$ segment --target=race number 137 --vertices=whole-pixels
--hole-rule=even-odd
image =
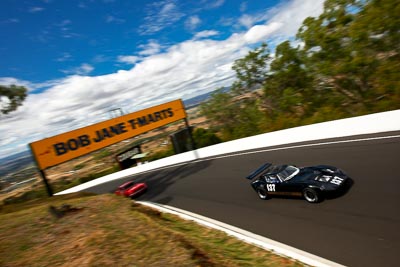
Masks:
[[[267,191],[271,192],[275,192],[275,184],[268,184],[266,185]]]

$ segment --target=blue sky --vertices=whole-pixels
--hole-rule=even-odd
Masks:
[[[217,0],[180,1],[176,0],[149,1],[139,0],[132,1],[115,0],[1,0],[0,5],[0,85],[18,84],[27,87],[29,94],[23,106],[16,112],[0,117],[0,158],[27,149],[27,143],[108,119],[107,111],[113,108],[122,108],[126,113],[179,98],[187,99],[231,84],[235,78],[231,67],[234,60],[242,57],[251,49],[266,41],[271,48],[285,40],[293,39],[303,20],[309,16],[317,16],[322,12],[323,0],[255,0],[251,1]]]
[[[72,74],[104,75],[123,69],[130,69],[133,65],[118,60],[118,56],[131,55],[139,55],[153,44],[158,44],[154,48],[159,52],[171,45],[190,39],[198,32],[212,29],[219,32],[213,36],[214,40],[223,40],[236,31],[245,30],[247,25],[236,24],[239,17],[247,13],[254,14],[275,6],[278,1],[181,1],[120,1],[116,0],[80,1],[57,0],[41,1],[28,1],[2,0],[0,4],[0,28],[2,43],[0,52],[2,60],[1,77],[15,77],[36,83],[59,78]]]

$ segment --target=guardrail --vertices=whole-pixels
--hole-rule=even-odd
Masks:
[[[131,168],[102,177],[77,186],[58,193],[56,195],[66,194],[81,191],[96,185],[156,169],[173,165],[185,163],[192,161],[231,153],[263,148],[287,144],[317,140],[367,134],[395,131],[400,131],[400,110],[391,111],[350,118],[320,123],[277,131],[231,141],[183,153]]]

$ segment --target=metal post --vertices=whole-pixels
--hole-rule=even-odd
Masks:
[[[32,143],[29,144],[32,155],[35,163],[39,171],[41,177],[44,183],[49,197],[52,197],[53,195],[53,191],[50,185],[47,180],[45,172],[41,168],[38,160],[34,151],[32,147]]]
[[[49,197],[52,197],[53,195],[53,191],[50,185],[47,180],[44,170],[39,170],[43,181],[44,183]]]
[[[185,124],[187,129],[189,133],[189,135],[192,147],[192,150],[196,150],[196,144],[192,134],[192,132],[188,122],[187,118],[184,118]]]

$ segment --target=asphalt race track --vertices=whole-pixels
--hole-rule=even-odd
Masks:
[[[359,136],[347,138],[324,140],[298,144],[297,147],[287,148],[292,145],[270,148],[260,151],[200,161],[137,175],[135,179],[148,183],[150,190],[139,199],[169,205],[203,215],[241,228],[347,266],[399,266],[400,236],[400,132],[391,132],[384,134]],[[327,199],[318,204],[309,204],[304,199],[288,198],[274,198],[266,201],[260,200],[244,177],[265,162],[293,164],[300,166],[324,164],[336,166],[345,171],[353,180],[353,185],[345,194],[333,199]],[[110,193],[127,178],[92,187],[86,191],[98,193]],[[335,142],[353,139],[383,137],[387,138],[350,142]],[[333,142],[316,146],[309,144]]]

